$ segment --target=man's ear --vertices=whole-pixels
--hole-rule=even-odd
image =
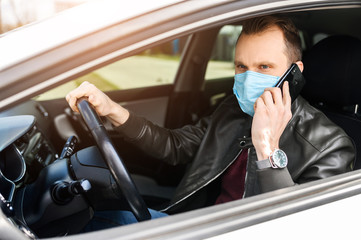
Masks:
[[[296,63],[298,66],[301,72],[303,72],[304,66],[302,61],[297,61]]]

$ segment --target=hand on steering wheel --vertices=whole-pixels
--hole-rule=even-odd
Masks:
[[[138,221],[150,220],[151,216],[145,203],[135,186],[135,185],[123,163],[112,142],[109,136],[98,115],[95,111],[91,105],[85,98],[78,99],[77,105],[78,109],[94,139],[101,153],[104,158],[106,164],[125,198],[128,203],[131,210],[135,216]]]

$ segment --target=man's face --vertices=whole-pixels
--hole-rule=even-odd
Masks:
[[[244,34],[241,35],[236,47],[235,58],[235,73],[237,74],[245,72],[248,70],[260,73],[276,76],[280,76],[287,70],[289,63],[287,56],[285,54],[285,46],[283,34],[281,30],[278,27],[274,26],[261,33],[257,34],[250,35]]]

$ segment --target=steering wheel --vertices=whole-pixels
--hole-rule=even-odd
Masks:
[[[105,162],[109,169],[117,184],[125,198],[131,210],[135,216],[138,221],[143,221],[152,218],[145,203],[135,186],[135,185],[123,163],[123,162],[116,150],[107,132],[98,115],[94,109],[91,105],[85,98],[80,98],[77,103],[77,106],[81,115],[84,120],[96,143],[103,157]]]

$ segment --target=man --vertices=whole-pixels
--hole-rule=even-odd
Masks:
[[[76,103],[77,99],[84,96],[88,97],[89,102],[94,105],[99,115],[108,117],[118,132],[148,153],[171,164],[190,163],[189,167],[168,207],[164,211],[174,213],[234,200],[264,192],[331,176],[351,170],[351,164],[354,159],[354,148],[351,140],[343,131],[332,123],[320,112],[312,107],[300,96],[291,104],[288,84],[286,81],[282,90],[274,87],[281,75],[294,63],[303,71],[300,39],[297,30],[289,19],[276,16],[267,16],[244,21],[242,32],[237,42],[235,56],[235,74],[234,95],[226,99],[211,116],[200,120],[196,125],[189,125],[180,129],[168,130],[155,125],[145,119],[136,116],[114,102],[92,84],[84,83],[65,97],[73,110],[77,112]],[[281,166],[274,166],[278,156]],[[288,165],[286,166],[285,154],[288,158]]]

